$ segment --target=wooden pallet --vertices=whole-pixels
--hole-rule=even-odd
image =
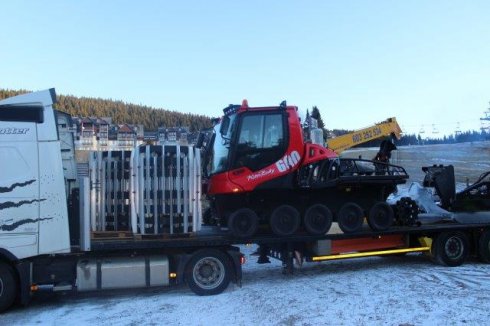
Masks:
[[[92,239],[124,239],[133,238],[133,233],[128,231],[94,231],[96,232],[92,232]]]
[[[111,240],[124,239],[147,240],[170,239],[176,239],[189,238],[195,235],[193,233],[179,234],[170,234],[166,233],[158,234],[134,234],[128,231],[97,231],[92,233],[92,239],[97,240]]]

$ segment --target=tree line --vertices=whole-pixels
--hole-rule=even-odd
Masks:
[[[85,97],[78,97],[70,95],[62,95],[58,94],[55,106],[56,109],[67,113],[73,116],[86,117],[110,117],[114,123],[119,124],[127,123],[134,124],[140,124],[144,126],[145,130],[156,130],[160,127],[189,127],[191,132],[198,131],[202,129],[212,127],[211,118],[207,116],[153,108],[145,105],[139,105],[106,99]],[[419,135],[414,134],[402,135],[400,140],[395,143],[398,145],[408,145],[441,144],[466,142],[486,140],[490,140],[490,133],[483,130],[482,132],[472,131],[462,132],[454,135],[446,136],[439,138],[423,138]],[[311,110],[307,110],[306,124],[310,116],[317,120],[318,127],[324,130],[324,137],[330,134],[338,136],[351,132],[354,130],[336,129],[326,129],[318,107],[314,106]],[[31,92],[26,90],[18,90],[0,89],[0,99]],[[382,139],[379,139],[356,146],[359,147],[375,147],[380,145]]]
[[[82,97],[78,97],[70,95],[62,95],[58,94],[55,106],[57,110],[65,112],[73,116],[86,117],[108,117],[112,118],[113,123],[120,124],[126,123],[143,125],[146,130],[156,130],[160,127],[189,127],[191,132],[211,127],[211,118],[206,116],[188,113],[184,113],[162,109],[158,109],[143,105],[139,105],[112,100],[98,98]],[[0,99],[31,92],[26,90],[18,90],[0,89]]]

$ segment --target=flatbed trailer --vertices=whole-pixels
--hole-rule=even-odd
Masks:
[[[90,177],[77,178],[80,184],[72,189],[75,180],[66,177],[53,104],[55,100],[54,90],[17,96],[0,102],[0,158],[2,162],[0,173],[0,312],[8,309],[15,300],[26,305],[34,293],[45,291],[71,291],[80,292],[113,289],[155,287],[186,283],[197,295],[211,295],[221,293],[231,281],[241,284],[244,257],[238,245],[257,244],[259,248],[259,263],[264,263],[271,257],[281,259],[286,272],[293,273],[294,267],[293,260],[319,261],[377,255],[400,254],[408,252],[428,252],[436,262],[450,266],[461,265],[470,254],[479,256],[486,263],[490,263],[490,223],[444,223],[406,227],[397,226],[381,231],[374,231],[366,225],[359,231],[349,233],[331,232],[327,234],[313,235],[301,232],[288,235],[274,235],[257,232],[247,237],[238,237],[216,227],[200,227],[200,182],[198,174],[191,178],[192,170],[197,171],[199,155],[192,154],[192,149],[175,147],[161,148],[141,147],[130,155],[113,156],[109,153],[97,153],[97,160],[92,160]],[[79,205],[73,193],[67,200],[67,194],[76,188],[79,192]]]
[[[286,273],[294,273],[294,261],[298,253],[302,259],[308,262],[315,262],[383,255],[403,254],[414,252],[424,252],[436,262],[443,265],[452,266],[457,266],[462,264],[468,256],[476,256],[485,262],[490,262],[490,223],[477,223],[463,224],[455,222],[444,222],[442,223],[413,226],[398,226],[386,231],[372,231],[366,224],[360,233],[334,233],[322,235],[299,234],[294,236],[284,237],[267,234],[260,234],[248,239],[235,238],[226,230],[222,230],[218,227],[206,227],[196,235],[183,239],[125,239],[109,239],[97,240],[93,242],[92,251],[99,252],[126,250],[172,250],[186,252],[190,252],[204,248],[233,248],[237,250],[236,246],[254,244],[259,246],[259,264],[268,256],[282,261]],[[175,283],[185,283],[184,270],[176,270],[176,276]],[[235,270],[236,282],[241,283],[241,268],[236,263]]]
[[[184,238],[165,238],[147,237],[143,239],[111,237],[92,239],[90,252],[78,251],[76,247],[68,254],[41,256],[18,262],[14,265],[18,271],[20,287],[20,302],[26,304],[35,292],[50,291],[79,291],[78,287],[82,286],[81,291],[87,291],[87,282],[94,282],[89,291],[120,288],[135,287],[139,277],[133,271],[143,268],[133,262],[132,267],[133,273],[125,276],[126,286],[117,286],[117,282],[112,284],[104,284],[103,260],[112,260],[129,263],[133,260],[149,261],[155,257],[166,256],[169,260],[168,283],[164,285],[188,284],[195,293],[202,294],[214,294],[223,291],[231,280],[241,286],[242,266],[245,260],[238,245],[254,244],[258,245],[258,263],[266,263],[272,258],[282,260],[283,272],[293,274],[295,266],[294,259],[311,263],[324,261],[374,256],[397,255],[416,252],[425,253],[436,263],[448,266],[460,266],[469,255],[479,257],[483,262],[490,263],[490,223],[440,223],[427,225],[395,227],[389,230],[380,232],[373,231],[365,225],[361,232],[353,234],[336,233],[317,236],[308,234],[285,237],[258,234],[252,238],[242,239],[232,237],[228,232],[217,227],[206,227],[198,233]],[[195,273],[196,260],[206,257],[215,261],[219,276],[214,278],[211,284],[199,279],[199,273]],[[95,261],[92,271],[99,274],[96,280],[80,281],[78,270],[82,261]],[[151,286],[149,276],[154,270],[146,263],[146,283],[139,286],[146,287]],[[59,284],[45,283],[49,278],[56,278]]]

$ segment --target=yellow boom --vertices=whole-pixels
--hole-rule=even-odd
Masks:
[[[372,140],[381,138],[386,136],[393,135],[398,139],[400,139],[402,131],[395,118],[393,117],[369,127],[362,129],[327,140],[327,147],[339,154],[345,150],[360,144],[368,142]]]

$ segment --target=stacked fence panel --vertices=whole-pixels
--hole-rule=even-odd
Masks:
[[[147,235],[192,233],[199,231],[201,226],[200,179],[200,152],[192,146],[170,145],[149,145],[137,147],[132,151],[119,151],[91,152],[89,164],[91,187],[91,211],[92,231],[130,231],[135,234]]]

